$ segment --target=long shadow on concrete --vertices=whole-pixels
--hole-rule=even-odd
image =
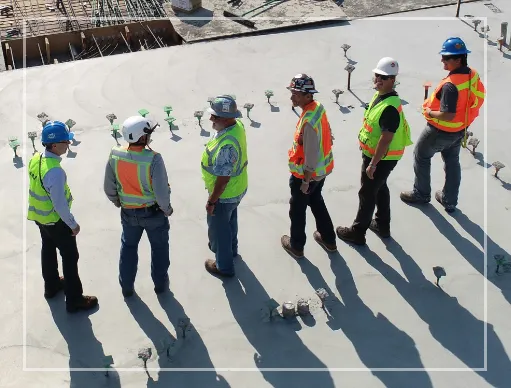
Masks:
[[[276,320],[272,322],[263,322],[259,308],[253,308],[257,306],[263,308],[270,297],[244,261],[240,259],[236,265],[237,279],[233,279],[224,283],[225,291],[234,316],[244,334],[256,351],[254,358],[257,368],[327,368],[327,366],[306,347],[295,331],[301,327],[297,320]],[[334,383],[329,372],[281,372],[261,371],[264,378],[273,388],[309,387],[334,388]]]
[[[66,313],[63,295],[48,302],[54,321],[66,342],[68,346],[69,358],[69,368],[104,368],[103,362],[105,355],[102,345],[96,338],[87,312],[79,312],[75,314]],[[119,388],[121,387],[118,375],[113,368],[109,373],[109,377],[105,376],[104,372],[98,371],[70,371],[70,388],[81,388],[100,387]]]
[[[325,288],[330,295],[329,300],[326,304],[330,317],[328,324],[332,330],[341,330],[352,343],[360,359],[367,368],[424,368],[418,351],[412,338],[392,324],[385,316],[380,313],[375,314],[367,307],[359,296],[351,271],[340,254],[338,252],[329,254],[332,272],[336,275],[336,287],[344,302],[339,301],[328,287],[318,268],[305,258],[298,261],[303,272],[314,289]],[[433,386],[428,374],[424,372],[392,372],[372,371],[373,375],[379,379],[386,387],[399,387],[432,388]],[[356,367],[339,359],[339,365],[330,365],[331,367],[344,368]]]
[[[125,301],[134,318],[153,344],[153,354],[157,352],[159,368],[214,368],[206,348],[199,334],[195,331],[188,332],[182,346],[174,356],[169,360],[162,346],[161,340],[174,341],[175,337],[167,329],[153,314],[146,304],[136,294]],[[146,387],[209,387],[228,388],[229,386],[222,376],[218,375],[214,372],[188,372],[160,371],[155,380],[154,373],[150,371]],[[174,297],[172,293],[168,292],[158,298],[170,321],[177,330],[178,319],[186,316],[183,307]]]
[[[457,209],[451,216],[468,233],[481,245],[481,249],[458,233],[454,227],[445,219],[435,207],[431,206],[416,207],[421,210],[426,216],[430,218],[441,234],[446,237],[449,241],[467,261],[471,266],[484,276],[484,240],[485,234],[481,227],[470,220],[461,210]],[[488,280],[496,287],[500,289],[507,302],[511,304],[511,286],[509,282],[509,275],[497,276],[492,268],[496,268],[494,257],[495,254],[503,254],[509,259],[510,255],[488,236],[487,242],[488,266]]]
[[[484,368],[484,321],[477,319],[469,311],[459,304],[456,298],[447,294],[443,290],[427,280],[420,268],[395,240],[386,238],[385,244],[388,250],[399,262],[405,276],[402,276],[375,253],[366,247],[359,250],[361,254],[371,266],[377,270],[389,281],[429,327],[431,334],[438,342],[470,368]],[[476,372],[493,387],[504,387],[509,385],[511,374],[511,362],[499,338],[493,329],[493,325],[487,324],[488,372]],[[449,368],[455,366],[445,365],[435,365],[435,367]],[[483,286],[481,281],[481,292]]]

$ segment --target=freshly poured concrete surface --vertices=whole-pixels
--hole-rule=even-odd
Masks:
[[[26,115],[22,109],[23,72],[14,70],[1,77],[2,167],[4,182],[1,188],[5,226],[0,230],[1,289],[0,386],[15,387],[271,387],[508,387],[511,373],[510,273],[496,277],[493,254],[504,253],[508,259],[511,246],[505,226],[510,206],[511,161],[507,150],[509,51],[500,52],[461,21],[381,20],[358,20],[347,26],[178,47],[26,70]],[[289,232],[287,155],[297,118],[291,109],[286,85],[294,75],[303,71],[313,76],[321,93],[316,98],[325,105],[335,136],[335,169],[325,185],[325,198],[335,225],[350,225],[358,207],[360,157],[356,139],[364,111],[357,97],[366,103],[372,95],[371,72],[380,57],[391,55],[400,61],[399,90],[415,142],[425,123],[420,114],[424,81],[438,82],[445,74],[437,51],[446,37],[460,35],[472,51],[468,62],[480,72],[488,89],[487,107],[488,137],[484,138],[484,110],[471,129],[481,141],[476,159],[466,149],[460,154],[463,173],[459,210],[451,217],[435,201],[421,209],[400,202],[399,192],[413,187],[412,145],[389,179],[393,209],[392,240],[386,243],[368,231],[368,247],[356,249],[338,240],[339,254],[328,256],[312,239],[315,223],[309,211],[306,259],[295,261],[280,248],[280,235]],[[63,162],[75,200],[72,210],[81,226],[79,237],[80,273],[86,294],[98,295],[100,307],[96,313],[67,315],[62,295],[49,303],[44,299],[40,265],[40,236],[34,223],[26,223],[26,367],[31,368],[102,368],[105,354],[114,357],[114,368],[142,368],[143,362],[136,357],[140,348],[151,347],[154,355],[147,365],[156,368],[484,368],[484,204],[488,209],[488,260],[487,305],[488,371],[358,372],[179,372],[138,371],[113,373],[45,371],[23,372],[23,212],[26,207],[26,167],[33,148],[20,124],[26,118],[26,131],[41,128],[36,115],[44,110],[51,118],[74,119],[77,144]],[[118,210],[102,194],[103,173],[110,147],[114,144],[105,115],[114,112],[120,121],[144,107],[161,119],[162,129],[154,135],[153,148],[162,153],[167,165],[175,212],[171,219],[171,293],[158,301],[150,277],[150,249],[146,236],[141,241],[136,290],[139,295],[124,302],[117,279],[121,227]],[[247,101],[256,104],[246,123],[249,148],[249,191],[239,210],[240,259],[236,262],[237,278],[223,282],[207,273],[203,265],[208,256],[205,205],[206,197],[200,173],[200,156],[211,130],[206,116],[201,131],[192,112],[207,107],[207,97],[222,93],[234,93],[241,107]],[[270,297],[281,303],[310,297],[312,318],[268,323],[262,314]],[[193,326],[172,362],[156,355],[164,338],[175,336],[178,319],[186,315]],[[505,13],[495,14],[482,4],[465,5],[462,13],[488,17],[493,37],[511,11],[509,4],[495,2]],[[333,88],[346,89],[346,60],[340,47],[345,42],[352,46],[347,55],[355,65],[351,90],[340,97],[341,109],[334,103]],[[6,138],[16,134],[23,140],[23,168],[15,168]],[[164,120],[163,106],[172,104],[179,128],[173,140]],[[440,154],[432,162],[432,188],[441,189],[444,176]],[[332,295],[327,304],[330,316],[321,310],[314,292],[322,286]],[[401,15],[417,17],[452,16],[455,7]],[[436,288],[432,266],[444,266],[447,274]],[[507,165],[495,180],[490,164],[497,159]],[[263,94],[266,89],[275,90],[272,109]],[[488,45],[488,79],[484,74],[484,46]],[[486,168],[487,197],[484,190]]]

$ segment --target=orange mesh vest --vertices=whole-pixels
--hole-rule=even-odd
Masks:
[[[303,165],[304,161],[303,138],[303,129],[306,123],[309,123],[318,135],[319,146],[320,150],[320,156],[315,170],[312,177],[325,175],[333,170],[334,164],[332,149],[331,129],[328,121],[324,107],[317,101],[313,101],[305,106],[297,124],[292,147],[288,152],[289,160],[289,167],[291,174],[298,178],[303,179],[304,177]]]
[[[472,123],[479,114],[479,110],[484,102],[485,96],[485,89],[477,72],[471,69],[469,74],[452,74],[443,79],[429,98],[423,104],[423,114],[428,123],[441,130],[448,132],[457,132],[466,128]],[[447,121],[427,117],[424,109],[429,108],[434,111],[440,111],[440,101],[437,97],[437,93],[442,89],[442,87],[447,81],[455,85],[458,91],[458,99],[456,109],[456,114],[453,120]]]

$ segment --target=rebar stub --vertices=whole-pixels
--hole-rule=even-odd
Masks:
[[[282,306],[282,314],[284,318],[288,318],[296,316],[295,315],[295,307],[293,303],[291,302],[285,302]]]
[[[304,299],[300,299],[297,303],[297,311],[300,316],[310,315],[309,305],[308,301]]]

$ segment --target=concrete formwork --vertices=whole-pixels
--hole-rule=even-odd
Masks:
[[[313,387],[507,387],[511,376],[511,343],[509,274],[496,275],[493,255],[511,252],[505,221],[511,205],[509,191],[511,179],[506,115],[510,52],[497,50],[494,33],[511,11],[506,1],[494,1],[504,12],[498,15],[480,3],[466,5],[463,13],[489,18],[490,41],[461,20],[407,20],[403,17],[452,17],[454,7],[403,14],[401,19],[355,20],[344,26],[185,46],[5,73],[0,80],[1,163],[6,183],[0,193],[5,206],[0,253],[3,280],[0,287],[5,303],[0,315],[0,383],[18,387],[47,384],[53,387],[171,387]],[[291,109],[286,85],[295,74],[305,72],[314,76],[335,135],[336,168],[325,185],[325,200],[336,226],[351,224],[357,209],[360,163],[357,139],[365,104],[372,97],[371,72],[380,57],[391,55],[400,62],[399,91],[415,143],[425,123],[420,113],[425,80],[435,84],[445,75],[437,51],[448,36],[461,36],[472,51],[468,63],[479,71],[488,90],[487,103],[471,129],[481,142],[474,156],[466,148],[461,152],[462,182],[459,210],[450,216],[436,202],[417,208],[402,204],[397,194],[413,186],[413,146],[409,148],[389,180],[393,208],[392,241],[385,242],[368,232],[368,247],[358,249],[338,241],[339,254],[329,256],[313,242],[314,221],[308,213],[306,259],[295,261],[280,248],[280,236],[289,231],[287,153],[297,118]],[[162,128],[154,137],[153,148],[162,154],[167,165],[175,212],[171,219],[171,294],[157,300],[150,279],[148,241],[142,238],[135,299],[124,301],[117,282],[120,229],[119,211],[102,195],[103,172],[110,147],[114,145],[106,115],[113,112],[121,121],[144,107],[161,120]],[[39,259],[40,242],[37,227],[22,220],[26,202],[26,165],[33,150],[25,131],[41,129],[37,115],[44,111],[52,118],[75,120],[76,143],[62,161],[75,199],[73,211],[82,229],[78,238],[81,274],[85,292],[99,296],[100,308],[95,314],[66,316],[62,297],[48,303],[43,298]],[[234,93],[239,104],[254,102],[250,120],[244,117],[249,145],[249,191],[239,210],[241,259],[236,262],[237,277],[223,283],[204,271],[204,259],[212,256],[208,249],[204,204],[207,198],[200,175],[200,156],[211,130],[205,116],[201,129],[192,113],[207,106],[206,98],[222,93]],[[305,298],[311,300],[310,318],[270,322],[264,314],[271,297],[279,303]],[[229,372],[143,372],[137,354],[144,346],[154,349],[148,368],[259,368],[255,373]],[[115,369],[107,378],[100,372],[21,372],[24,343],[27,368],[102,368],[104,355],[112,355]],[[170,361],[165,355],[165,339],[177,337],[179,317],[188,316],[192,324],[185,340],[176,344]],[[432,162],[432,190],[442,189],[444,174],[439,154]],[[274,372],[261,368],[345,368],[325,373]],[[163,107],[170,104],[177,119],[173,137],[165,126]],[[7,144],[7,136],[17,135],[23,141],[16,160]],[[314,291],[321,287],[329,292],[328,313],[321,308]],[[447,274],[436,288],[433,266],[444,266]],[[346,63],[355,64],[350,92],[346,91]],[[509,166],[493,178],[491,163],[498,160]],[[426,372],[400,371],[396,368],[434,368]],[[345,89],[337,105],[331,89]],[[389,371],[362,371],[358,368],[395,368]],[[264,92],[268,88],[275,92],[268,105]],[[352,45],[345,59],[341,44]],[[128,374],[123,368],[140,368]]]

